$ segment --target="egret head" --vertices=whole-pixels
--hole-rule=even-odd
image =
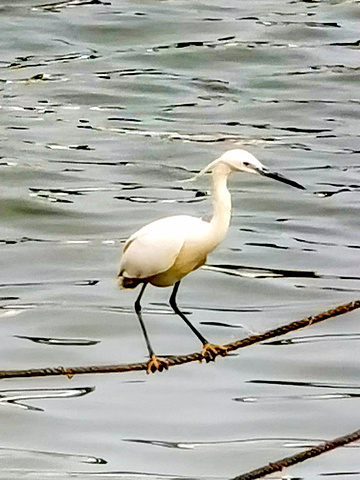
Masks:
[[[250,153],[241,149],[234,149],[226,152],[203,169],[196,177],[197,177],[209,172],[215,172],[220,170],[224,171],[225,166],[225,174],[228,175],[233,172],[242,172],[262,175],[303,190],[306,188],[296,182],[285,177],[278,173],[272,172],[266,167]]]
[[[259,173],[265,167],[250,153],[244,150],[240,149],[234,149],[226,152],[219,157],[214,163],[217,164],[224,164],[229,167],[231,172]]]

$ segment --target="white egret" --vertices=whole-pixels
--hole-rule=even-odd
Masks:
[[[129,237],[124,246],[118,278],[119,287],[127,289],[131,289],[141,285],[141,290],[135,302],[135,311],[139,320],[145,339],[150,359],[148,363],[147,373],[164,370],[168,367],[166,358],[157,357],[152,349],[142,316],[140,303],[146,287],[149,283],[157,287],[166,287],[174,285],[170,299],[170,305],[175,313],[183,319],[203,344],[202,355],[206,361],[214,360],[217,355],[225,356],[227,351],[225,346],[210,344],[178,308],[176,298],[180,283],[184,276],[204,265],[208,254],[214,250],[224,238],[229,226],[231,213],[231,197],[227,187],[227,181],[230,174],[234,172],[243,172],[263,175],[300,189],[305,189],[302,185],[288,179],[277,173],[271,172],[250,153],[241,149],[235,149],[226,152],[203,169],[196,177],[211,172],[212,179],[214,212],[211,221],[207,222],[195,217],[183,215],[173,216],[160,219],[146,225]]]

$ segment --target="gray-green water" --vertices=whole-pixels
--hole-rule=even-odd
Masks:
[[[137,292],[118,291],[115,280],[123,239],[146,222],[162,216],[183,213],[204,216],[212,210],[209,199],[196,193],[208,191],[206,179],[194,184],[179,183],[231,147],[247,147],[261,162],[308,187],[305,193],[263,178],[241,174],[231,179],[234,218],[225,242],[208,258],[208,264],[219,268],[198,270],[183,281],[178,301],[204,335],[217,342],[228,342],[247,335],[240,325],[257,332],[360,298],[359,247],[360,132],[359,57],[360,5],[358,1],[132,1],[65,1],[57,4],[37,5],[35,0],[2,1],[0,5],[0,129],[0,263],[0,302],[1,369],[122,363],[143,360],[147,352],[132,307]],[[0,479],[45,478],[227,479],[311,445],[359,429],[359,314],[355,312],[285,337],[286,341],[254,346],[208,366],[191,364],[157,375],[133,374],[1,381]],[[144,313],[154,346],[159,355],[186,353],[199,349],[198,341],[167,306],[170,289],[147,289]],[[353,445],[287,470],[288,478],[354,478],[360,474],[359,445]]]

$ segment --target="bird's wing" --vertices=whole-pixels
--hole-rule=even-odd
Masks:
[[[144,279],[161,273],[169,269],[175,261],[184,243],[184,236],[180,230],[171,222],[167,219],[161,219],[145,226],[130,237],[127,241],[124,247],[120,268],[120,274],[128,278],[135,278]]]

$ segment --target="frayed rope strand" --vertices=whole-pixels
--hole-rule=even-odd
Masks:
[[[64,367],[62,366],[51,368],[0,371],[0,379],[9,378],[55,376],[65,375],[69,378],[75,375],[82,374],[107,373],[121,373],[133,371],[147,371],[147,362],[118,365],[74,367]],[[360,299],[347,304],[341,305],[315,316],[308,317],[277,328],[270,330],[258,335],[254,335],[225,345],[229,352],[255,344],[273,338],[281,336],[285,334],[320,322],[352,311],[360,307]],[[194,353],[185,355],[170,357],[166,357],[167,362],[169,367],[197,361],[203,360],[201,353]]]
[[[226,346],[228,347],[228,351],[232,351],[263,341],[280,336],[293,331],[312,325],[343,314],[348,313],[360,307],[360,299],[346,304],[344,304],[321,313],[315,316],[308,317],[298,321],[293,322],[265,332],[261,334],[251,336],[241,340],[232,343]]]
[[[254,480],[276,472],[281,472],[284,468],[289,467],[332,450],[336,448],[341,447],[353,442],[360,440],[360,429],[354,432],[349,434],[321,444],[297,454],[282,459],[275,462],[272,462],[264,466],[247,473],[235,477],[230,480]]]

